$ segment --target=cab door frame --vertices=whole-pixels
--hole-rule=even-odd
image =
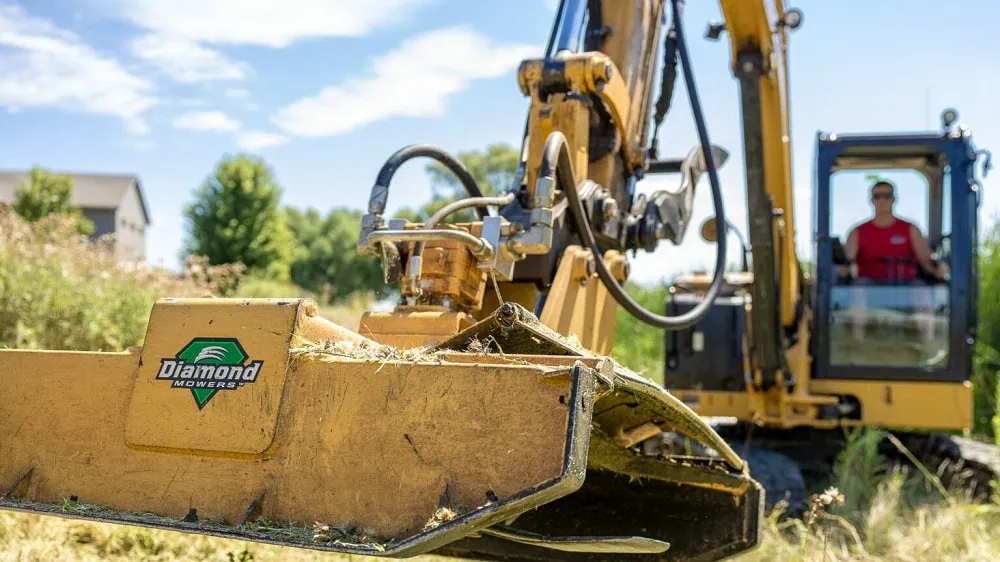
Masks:
[[[813,301],[815,305],[812,346],[813,360],[812,376],[817,379],[871,380],[886,380],[954,383],[968,381],[972,371],[973,347],[976,335],[975,322],[976,291],[978,283],[977,255],[978,209],[978,192],[974,174],[976,155],[967,129],[943,133],[894,135],[883,134],[847,135],[817,134],[815,169],[814,230],[816,265]],[[835,272],[833,261],[833,240],[830,235],[830,212],[831,178],[843,156],[888,155],[893,153],[942,154],[950,167],[950,184],[942,187],[951,194],[951,235],[948,338],[949,354],[947,367],[942,369],[887,366],[844,366],[831,364],[829,322],[831,313],[830,300]]]

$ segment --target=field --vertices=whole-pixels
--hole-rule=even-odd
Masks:
[[[906,488],[921,487],[918,481],[891,474],[869,481],[871,497],[864,497],[864,486],[855,487],[855,501],[848,498],[843,505],[824,506],[818,499],[814,518],[781,520],[775,515],[766,522],[764,542],[758,549],[737,559],[744,562],[797,561],[901,561],[934,560],[976,561],[995,559],[1000,551],[1000,536],[995,531],[1000,523],[1000,506],[967,504],[956,498],[938,498],[922,505],[910,504],[922,494]],[[219,561],[223,562],[278,561],[316,561],[377,560],[369,557],[324,554],[302,549],[284,548],[164,531],[0,512],[0,560],[22,561],[79,560]],[[429,555],[418,560],[448,560]]]
[[[160,295],[200,295],[232,290],[243,296],[305,295],[300,289],[262,280],[236,281],[241,272],[192,261],[183,276],[145,268],[122,268],[105,251],[74,238],[57,218],[31,227],[0,210],[0,347],[115,350],[140,343],[150,305]],[[856,434],[836,470],[835,492],[817,496],[813,509],[804,519],[782,519],[776,514],[766,522],[764,544],[739,560],[756,561],[983,560],[1000,557],[1000,504],[974,505],[942,489],[932,471],[904,473],[887,468],[871,446],[880,435],[872,431]],[[0,511],[0,560],[32,561],[63,560],[203,560],[239,562],[272,560],[311,561],[366,560],[362,557],[333,556],[301,550],[160,531]],[[655,330],[641,326],[623,314],[620,318],[614,355],[654,380],[660,377],[662,335]],[[321,310],[325,316],[352,328],[369,302],[363,297]],[[653,310],[662,304],[662,290],[633,288],[635,297]],[[992,383],[997,362],[990,355],[980,358],[979,382]],[[991,409],[994,398],[991,391],[978,400]]]

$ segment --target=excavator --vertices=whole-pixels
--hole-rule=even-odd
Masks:
[[[529,103],[519,170],[508,192],[488,198],[462,163],[437,147],[412,144],[391,155],[376,176],[357,237],[357,252],[380,261],[387,284],[397,284],[401,299],[392,311],[368,311],[354,330],[323,319],[310,299],[162,298],[153,305],[142,345],[119,352],[0,349],[0,509],[149,527],[348,554],[407,558],[428,553],[486,560],[718,560],[755,548],[761,537],[764,490],[750,475],[748,465],[711,426],[678,398],[610,358],[618,303],[670,330],[688,327],[708,311],[711,302],[672,318],[638,308],[622,288],[630,273],[627,250],[653,250],[662,240],[680,244],[688,225],[695,186],[707,173],[719,221],[725,217],[717,169],[728,153],[710,143],[685,42],[681,0],[561,0],[544,56],[521,62],[516,82]],[[394,174],[417,157],[435,160],[453,173],[468,193],[419,224],[386,214]],[[667,63],[661,91],[671,92],[679,59],[698,126],[699,145],[684,158],[660,160],[656,155],[656,135],[670,98],[653,99],[661,42]],[[640,443],[663,431],[685,436],[710,454],[643,453]],[[640,197],[636,185],[646,174],[681,174],[680,187]],[[740,3],[727,3],[733,17],[757,17],[768,28],[777,21]],[[461,210],[476,210],[474,222],[446,221]],[[725,240],[719,240],[718,261],[725,264]]]
[[[710,141],[688,50],[682,0],[561,0],[543,56],[521,62],[516,83],[528,101],[520,165],[508,192],[487,197],[461,162],[435,146],[409,145],[392,154],[377,174],[357,238],[357,252],[380,261],[386,283],[399,286],[400,302],[390,311],[369,311],[354,330],[323,319],[310,299],[162,298],[153,305],[142,345],[119,352],[0,350],[0,509],[204,534],[323,551],[399,558],[428,554],[484,560],[718,560],[749,551],[760,543],[766,488],[752,475],[753,468],[706,418],[707,389],[693,406],[610,357],[618,307],[669,334],[687,334],[711,317],[732,285],[726,278],[727,236],[717,236],[715,273],[686,310],[660,315],[637,304],[622,287],[631,273],[627,252],[653,251],[663,242],[682,244],[691,220],[695,187],[707,175],[717,225],[728,225],[717,169],[729,153]],[[769,206],[765,222],[755,224],[786,245],[791,214],[762,195],[790,187],[774,174],[787,173],[787,101],[782,84],[784,39],[802,18],[779,0],[720,0],[725,22],[709,31],[729,34],[743,94],[757,96],[759,112],[745,112],[746,154],[754,154],[752,215]],[[753,332],[799,338],[798,356],[773,350],[795,365],[804,362],[808,307],[775,308],[777,296],[802,294],[789,252],[778,253],[753,230],[755,274]],[[393,177],[401,166],[416,158],[433,159],[452,172],[468,193],[419,224],[386,215]],[[685,157],[660,159],[657,144],[680,65],[699,142]],[[789,372],[757,360],[752,371],[784,393]],[[678,187],[640,194],[639,182],[656,174],[680,175]],[[830,398],[806,396],[794,385],[792,412],[803,406],[826,411]],[[678,452],[644,446],[663,435],[679,436],[692,445]],[[449,215],[473,209],[476,221],[449,222]],[[765,268],[775,255],[785,255],[782,267]],[[768,309],[792,315],[777,324]],[[755,336],[754,355],[766,348]]]
[[[948,485],[984,500],[992,495],[991,483],[1000,473],[996,447],[959,436],[973,428],[973,351],[976,340],[978,215],[982,192],[979,170],[985,177],[990,168],[990,151],[978,148],[954,108],[943,111],[940,130],[878,133],[817,132],[813,184],[815,268],[807,275],[797,253],[789,132],[787,35],[766,30],[759,2],[729,2],[724,25],[709,25],[709,39],[728,32],[742,112],[748,226],[746,238],[732,223],[711,217],[702,224],[701,237],[712,242],[735,232],[745,252],[741,271],[728,275],[720,293],[713,293],[712,281],[703,272],[679,276],[670,288],[665,311],[679,315],[711,301],[711,311],[692,326],[665,334],[664,386],[703,416],[716,420],[715,429],[750,463],[752,476],[765,487],[768,508],[784,500],[792,513],[806,508],[809,488],[829,483],[833,466],[855,428],[876,428],[887,434],[878,451],[892,463],[923,464]],[[862,271],[847,249],[851,230],[865,220],[865,203],[876,204],[873,188],[882,178],[892,190],[890,197],[908,204],[902,211],[925,234],[931,265],[874,247],[866,251],[884,265],[884,276]]]

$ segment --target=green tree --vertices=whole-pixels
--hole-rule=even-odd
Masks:
[[[520,151],[506,144],[495,143],[489,145],[482,151],[476,150],[461,152],[455,156],[469,171],[485,195],[493,195],[506,192],[512,184],[520,158]],[[431,180],[432,200],[416,209],[406,208],[400,210],[396,215],[416,222],[426,221],[435,212],[449,203],[468,195],[456,176],[440,163],[435,161],[427,165],[425,169]],[[456,213],[448,217],[444,222],[466,222],[475,220],[475,213],[471,209]]]
[[[339,208],[331,210],[325,217],[312,208],[304,211],[288,207],[285,211],[288,223],[296,243],[296,251],[291,267],[291,279],[297,285],[317,294],[319,299],[332,303],[358,292],[369,291],[376,292],[383,287],[382,269],[379,261],[375,258],[358,255],[356,248],[362,214],[358,211]]]
[[[225,156],[217,165],[213,173],[195,193],[195,201],[187,206],[184,212],[189,235],[185,243],[184,254],[206,256],[211,264],[241,263],[246,267],[247,273],[284,281],[289,278],[289,268],[294,249],[293,240],[280,205],[281,189],[274,178],[272,170],[262,160],[247,155]]]
[[[1000,222],[995,222],[988,230],[980,248],[979,272],[980,284],[978,298],[978,334],[975,350],[975,366],[973,377],[975,416],[974,414],[975,432],[1000,438],[1000,433],[995,433],[995,429],[1000,429],[1000,418],[997,414],[997,399],[1000,395],[1000,323]]]
[[[73,178],[68,175],[54,174],[37,166],[32,168],[27,178],[22,181],[14,195],[13,210],[27,222],[35,222],[53,214],[61,214],[74,217],[77,224],[77,231],[81,234],[88,235],[92,233],[94,228],[93,223],[84,217],[80,209],[72,203],[73,185]]]

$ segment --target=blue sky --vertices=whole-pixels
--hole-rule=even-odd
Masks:
[[[513,74],[521,58],[541,55],[554,16],[554,0],[171,0],[0,0],[0,168],[17,169],[37,164],[57,170],[136,173],[141,179],[152,214],[147,250],[152,263],[176,266],[183,233],[181,208],[223,154],[246,150],[266,158],[284,189],[283,203],[325,210],[335,206],[363,208],[375,175],[386,156],[408,143],[432,143],[451,151],[480,148],[492,142],[518,143],[527,106]],[[942,2],[890,0],[871,2],[804,0],[791,4],[804,10],[804,23],[790,41],[792,132],[798,241],[805,258],[809,255],[813,143],[816,130],[848,132],[936,128],[940,110],[956,106],[979,146],[1000,150],[1000,116],[995,103],[1000,82],[1000,37],[990,25],[1000,17],[1000,3],[985,1]],[[707,21],[720,19],[717,3],[689,1],[686,18],[697,79],[713,143],[726,147],[732,155],[721,171],[730,218],[740,227],[745,221],[738,86],[729,69],[729,43],[701,38]],[[654,254],[638,256],[632,278],[650,282],[683,269],[711,267],[712,251],[691,230],[681,248],[663,245]],[[661,133],[661,155],[684,155],[697,141],[682,84]],[[431,194],[421,163],[413,162],[398,173],[389,206],[415,205]],[[994,192],[1000,173],[986,179],[984,222],[1000,207]],[[705,180],[696,197],[696,225],[712,211]],[[642,181],[641,189],[651,191],[673,180],[668,178]]]

